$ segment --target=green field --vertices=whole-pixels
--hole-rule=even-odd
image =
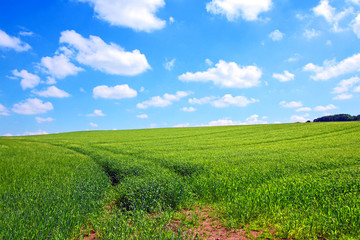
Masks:
[[[0,138],[0,239],[81,239],[85,237],[84,233],[94,232],[98,239],[184,239],[193,237],[191,228],[201,225],[202,220],[195,217],[191,219],[181,216],[185,209],[205,208],[211,210],[220,222],[229,229],[262,230],[259,238],[290,239],[360,239],[360,122],[322,123],[186,128],[111,131],[81,132],[36,136]]]

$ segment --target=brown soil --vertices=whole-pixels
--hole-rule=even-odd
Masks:
[[[243,229],[231,230],[224,227],[215,215],[213,210],[207,207],[203,208],[198,208],[198,207],[194,210],[183,210],[182,214],[186,214],[186,218],[190,220],[196,215],[197,223],[195,227],[190,230],[193,239],[219,240],[242,240],[255,239],[264,232],[258,231],[246,231]],[[177,231],[182,222],[181,220],[173,220],[170,227],[173,231]]]
[[[95,231],[91,230],[90,234],[86,233],[83,235],[83,240],[94,240],[98,239],[97,237],[97,233]]]

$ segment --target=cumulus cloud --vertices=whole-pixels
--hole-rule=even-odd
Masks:
[[[332,25],[333,29],[333,31],[338,32],[342,31],[344,30],[339,27],[339,21],[341,20],[348,15],[352,13],[353,13],[353,9],[351,7],[344,10],[344,11],[337,13],[335,8],[333,7],[329,4],[329,0],[321,0],[319,4],[319,5],[314,8],[313,9],[314,15],[324,17],[327,22]]]
[[[45,113],[48,111],[53,110],[53,105],[49,102],[45,102],[45,104],[42,100],[35,98],[28,98],[27,100],[13,105],[12,111],[19,114],[30,115],[40,114]]]
[[[354,90],[354,92],[360,92],[360,86],[357,86]]]
[[[61,79],[66,77],[70,75],[75,75],[79,72],[84,70],[80,67],[76,67],[73,63],[71,63],[67,56],[63,55],[65,54],[61,54],[53,57],[44,57],[41,59],[41,63],[39,65],[44,71],[45,72],[49,74],[53,77]]]
[[[222,126],[241,125],[249,125],[262,124],[266,124],[269,122],[262,120],[259,119],[259,115],[255,114],[247,118],[245,122],[240,121],[236,121],[229,119],[221,119],[214,121],[212,121],[207,124],[199,125],[202,126]]]
[[[352,94],[344,93],[342,94],[340,94],[334,97],[333,99],[336,100],[347,100],[352,98],[353,96]]]
[[[159,8],[165,7],[165,0],[120,0],[116,1],[112,0],[77,0],[83,2],[87,2],[94,7],[94,10],[98,18],[108,22],[112,25],[128,27],[138,31],[152,32],[152,31],[161,29],[165,27],[166,23],[165,21],[160,19],[155,15]]]
[[[279,103],[282,107],[287,108],[296,108],[301,107],[303,106],[302,102],[291,101],[291,102],[282,101]]]
[[[189,99],[189,103],[192,104],[201,104],[199,105],[206,104],[210,104],[215,107],[220,108],[228,107],[230,106],[245,107],[250,104],[253,103],[259,102],[259,100],[253,98],[249,99],[247,97],[243,96],[237,96],[233,97],[231,94],[227,94],[222,97],[213,97],[215,96],[201,98],[199,99],[195,98]]]
[[[23,134],[24,136],[29,135],[44,135],[49,134],[45,131],[43,130],[39,130],[35,132],[31,132],[27,131]]]
[[[311,76],[312,79],[316,81],[321,80],[327,80],[342,75],[360,71],[360,53],[359,53],[345,59],[338,63],[331,61],[325,61],[323,66],[319,66],[312,63],[310,63],[304,66],[303,70],[306,71],[312,72],[315,74]]]
[[[354,32],[359,39],[360,37],[360,14],[358,14],[356,18],[354,20],[352,24],[352,27]]]
[[[303,34],[303,35],[305,38],[310,39],[320,36],[321,32],[313,28],[311,29],[306,29]]]
[[[298,116],[300,115],[295,115],[291,116],[290,120],[292,121],[290,122],[305,122],[309,120],[309,118],[308,120],[309,114],[305,114],[305,115]]]
[[[46,118],[37,117],[35,118],[38,123],[40,123],[51,122],[55,120],[56,119],[54,119],[50,117]]]
[[[180,124],[174,125],[173,128],[183,128],[191,126],[190,125],[190,123],[182,123]]]
[[[48,97],[63,98],[70,97],[71,95],[63,90],[60,89],[54,86],[51,86],[46,89],[47,90],[41,91],[31,91],[35,94],[42,97]]]
[[[98,124],[91,122],[90,121],[90,126],[94,128],[98,127]]]
[[[171,71],[174,67],[176,59],[175,58],[169,61],[166,61],[164,64],[164,68],[169,71]]]
[[[312,108],[308,107],[304,107],[296,109],[296,112],[303,112],[312,111]]]
[[[284,34],[277,29],[275,30],[269,34],[269,37],[274,41],[278,41],[282,40],[282,39],[284,35]]]
[[[338,94],[343,93],[348,91],[356,84],[360,82],[360,78],[358,77],[354,77],[347,79],[343,80],[339,83],[338,83],[337,87],[334,88],[332,93]]]
[[[94,36],[90,36],[89,38],[85,38],[73,30],[61,32],[60,42],[68,45],[74,53],[76,59],[79,63],[87,65],[97,70],[110,74],[118,75],[133,76],[144,72],[150,68],[145,55],[141,54],[139,50],[133,50],[132,52],[128,52],[118,45],[114,43],[106,44],[100,37]]]
[[[142,119],[147,119],[148,117],[148,115],[146,114],[139,114],[141,115],[137,115],[136,117]]]
[[[9,111],[4,105],[0,104],[0,116],[9,116]]]
[[[213,63],[210,59],[206,58],[208,59],[205,59],[205,63],[210,66],[214,65],[213,64]]]
[[[255,0],[257,1],[239,0],[236,1],[232,0],[212,0],[211,2],[207,3],[206,8],[208,12],[217,15],[225,15],[229,21],[233,21],[240,17],[247,21],[253,21],[258,20],[258,16],[263,12],[269,11],[272,6],[272,0]]]
[[[165,107],[170,105],[174,103],[172,102],[178,101],[182,98],[183,98],[191,94],[191,92],[179,91],[177,91],[176,94],[165,94],[161,97],[162,96],[157,96],[153,97],[149,100],[137,104],[137,108],[144,109],[148,108],[149,107]]]
[[[137,95],[137,91],[133,89],[132,89],[126,84],[122,85],[117,85],[113,87],[109,87],[105,85],[98,86],[93,89],[93,97],[96,98],[116,99],[131,98],[136,97]]]
[[[337,109],[337,107],[335,105],[331,104],[330,104],[326,106],[318,106],[313,109],[316,111],[327,111]]]
[[[40,77],[34,74],[32,74],[25,70],[21,70],[20,72],[16,69],[12,71],[12,72],[15,77],[17,77],[21,78],[21,80],[20,84],[23,90],[24,90],[28,88],[33,88],[37,86],[40,82]]]
[[[10,36],[5,32],[1,30],[0,31],[0,48],[11,49],[12,49],[18,52],[28,51],[31,47],[30,45],[22,41],[18,38],[16,37]]]
[[[275,73],[271,76],[274,78],[280,81],[281,82],[285,82],[289,81],[294,80],[295,75],[291,73],[286,70],[285,70],[283,74],[277,73]]]
[[[93,112],[93,113],[85,115],[88,117],[94,117],[98,116],[102,117],[106,116],[102,111],[102,110],[95,109]]]
[[[193,107],[184,107],[180,110],[182,111],[187,112],[194,112],[197,110]]]
[[[205,82],[212,81],[216,85],[223,87],[230,88],[248,88],[256,86],[260,84],[259,80],[262,75],[262,71],[258,67],[254,66],[248,66],[242,67],[238,65],[234,62],[227,62],[220,60],[215,66],[214,68],[209,68],[207,71],[203,72],[190,73],[190,72],[185,73],[179,76],[179,80],[187,82]]]

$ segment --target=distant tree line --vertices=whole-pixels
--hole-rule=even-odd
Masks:
[[[330,122],[347,121],[360,121],[360,115],[354,116],[347,114],[335,114],[337,115],[322,116],[324,117],[317,118],[312,121],[314,122]]]

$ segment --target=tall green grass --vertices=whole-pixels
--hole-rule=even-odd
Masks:
[[[257,229],[271,229],[278,238],[307,239],[360,239],[360,122],[241,126],[198,128],[84,132],[28,137],[0,138],[1,208],[6,210],[2,212],[0,230],[3,237],[15,239],[19,236],[32,236],[39,239],[74,238],[81,237],[81,231],[94,230],[101,239],[182,239],[190,236],[186,229],[170,229],[169,225],[176,211],[199,204],[216,209],[222,222],[230,228],[247,227]]]

